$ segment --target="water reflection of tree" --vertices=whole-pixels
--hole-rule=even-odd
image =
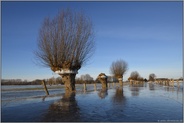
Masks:
[[[61,100],[58,101],[53,103],[54,104],[51,104],[48,110],[48,112],[44,117],[43,121],[57,122],[61,121],[63,122],[67,121],[69,122],[80,121],[79,108],[75,99],[75,93],[73,92],[66,92]]]
[[[125,103],[126,99],[123,92],[123,88],[122,87],[118,87],[120,88],[117,88],[115,94],[112,98],[113,102],[116,103]]]
[[[149,83],[149,90],[155,90],[155,85],[153,83]]]
[[[99,91],[98,96],[102,99],[104,99],[108,94],[108,93],[107,89],[103,89]]]
[[[140,88],[138,87],[130,87],[132,97],[133,96],[139,96],[139,94]]]
[[[138,84],[134,84],[129,86],[130,92],[131,90],[131,95],[134,96],[139,96],[139,94],[140,90],[144,87],[146,87],[146,84],[144,83],[140,83]]]
[[[164,87],[164,90],[168,92],[173,91],[174,91],[174,87],[170,87],[166,86],[168,87]]]

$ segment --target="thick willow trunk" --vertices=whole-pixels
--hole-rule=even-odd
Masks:
[[[102,89],[107,89],[108,87],[107,86],[107,82],[108,81],[104,80],[99,81],[102,83]]]
[[[63,74],[61,75],[62,79],[63,83],[64,82],[65,87],[65,91],[68,91],[66,92],[70,91],[69,92],[74,91],[75,91],[75,78],[76,74]]]
[[[123,78],[118,78],[119,84],[121,86],[123,86]]]
[[[99,74],[98,79],[101,83],[102,85],[102,90],[104,90],[108,89],[107,84],[107,77],[104,73],[100,73],[102,74]]]
[[[66,66],[62,69],[55,71],[55,73],[59,74],[62,78],[62,82],[63,82],[65,86],[65,90],[66,92],[70,92],[75,91],[75,77],[78,72],[76,69],[69,69],[67,65],[64,65]]]

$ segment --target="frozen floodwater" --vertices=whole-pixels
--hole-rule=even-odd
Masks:
[[[10,86],[2,86],[1,102],[1,117],[2,121],[13,122],[20,121],[28,122],[35,121],[33,122],[52,121],[68,121],[75,122],[73,121],[87,122],[91,121],[92,122],[152,122],[165,121],[182,122],[183,118],[183,103],[182,99],[183,89],[183,85],[180,86],[180,88],[174,87],[168,87],[159,85],[152,83],[146,83],[139,85],[132,85],[134,86],[126,85],[120,88],[116,83],[113,87],[111,83],[109,90],[101,90],[101,85],[99,84],[97,85],[97,89],[95,92],[93,84],[87,84],[87,91],[83,91],[83,85],[76,85],[77,93],[65,93],[63,85],[49,87],[50,96],[46,96],[42,86]]]

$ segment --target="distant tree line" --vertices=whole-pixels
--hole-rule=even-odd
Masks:
[[[24,80],[24,81],[20,79],[1,79],[1,85],[40,85],[42,80],[36,79],[37,80],[30,81]]]
[[[40,85],[42,84],[42,80],[38,79],[36,79],[32,81],[25,80],[19,79],[1,79],[1,85]],[[81,76],[76,78],[76,84],[82,84],[86,83],[87,84],[100,83],[97,79],[93,79],[93,77],[92,77],[88,74],[84,74],[86,75],[81,75]],[[45,79],[46,84],[49,85],[57,85],[61,84],[62,85],[64,84],[61,77],[56,77],[58,78],[52,77],[48,79]],[[109,84],[111,82],[118,82],[118,81],[115,77],[109,76],[108,75],[108,80]]]
[[[38,79],[36,79],[32,81],[25,80],[19,79],[1,79],[1,85],[40,85],[42,84],[42,80]],[[95,80],[88,74],[84,74],[86,75],[81,75],[81,76],[76,78],[76,84],[82,84],[86,83],[87,84],[100,83],[97,78],[96,80],[95,78]],[[64,83],[62,82],[62,78],[60,77],[54,78],[56,77],[52,77],[48,79],[45,79],[46,84],[49,85],[59,85],[59,84],[63,85]],[[146,79],[143,79],[143,77],[141,77],[137,71],[133,71],[130,75],[130,78],[129,76],[128,80],[132,79],[130,80],[143,81],[147,81]],[[112,76],[108,76],[108,80],[107,78],[108,83],[109,83],[116,82],[114,83],[118,82],[118,79],[116,77]],[[149,77],[148,81],[154,81],[156,80],[156,75],[153,73],[149,75]],[[181,81],[183,81],[183,78],[181,77],[178,79]]]
[[[42,80],[38,79],[32,81],[28,81],[26,80],[22,81],[21,79],[2,79],[1,81],[1,85],[41,85],[42,84]],[[45,80],[46,82],[46,84],[53,85],[63,84],[60,77],[56,78],[53,77]]]

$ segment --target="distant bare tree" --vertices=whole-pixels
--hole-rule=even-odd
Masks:
[[[36,57],[40,61],[41,65],[51,68],[51,70],[60,75],[65,85],[65,90],[74,91],[75,89],[75,77],[78,72],[78,71],[89,59],[92,55],[94,50],[94,38],[93,27],[92,23],[89,18],[88,18],[82,13],[75,13],[73,12],[69,9],[60,12],[57,16],[52,19],[48,17],[44,19],[43,23],[39,32],[38,45],[38,49],[35,53]]]
[[[153,73],[149,75],[149,81],[155,81],[156,75]]]
[[[114,62],[111,64],[110,71],[112,75],[113,73],[113,76],[117,78],[121,86],[123,83],[122,84],[123,80],[123,76],[126,72],[128,69],[128,65],[125,61],[121,60],[118,60]]]
[[[140,76],[136,79],[139,81],[144,81],[144,78]]]
[[[63,84],[62,81],[61,77],[57,77],[56,80],[56,84]]]
[[[56,83],[56,79],[53,77],[52,77],[48,79],[47,83],[50,85],[55,85]]]
[[[138,72],[137,71],[133,71],[130,75],[129,80],[131,79],[132,80],[138,80],[140,76]]]
[[[84,74],[86,75],[81,75],[80,79],[81,77],[81,80],[86,81],[88,81],[93,80],[93,76],[92,78],[89,74]]]

